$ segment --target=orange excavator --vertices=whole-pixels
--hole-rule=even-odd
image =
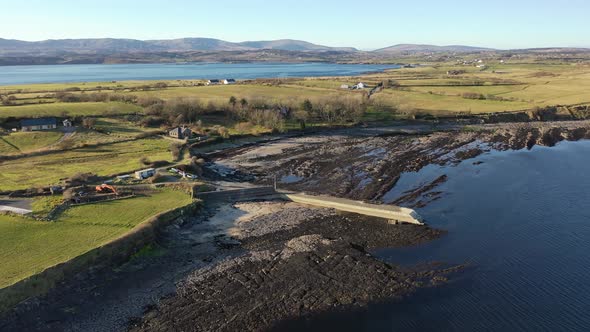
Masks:
[[[103,184],[95,187],[96,192],[99,193],[114,193],[115,195],[119,195],[117,191],[113,186],[107,184]]]

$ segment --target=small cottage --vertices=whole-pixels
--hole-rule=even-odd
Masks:
[[[68,119],[64,119],[62,123],[64,124],[62,125],[67,128],[68,127],[72,127],[72,122]]]
[[[218,79],[212,79],[207,81],[207,85],[218,85],[220,84],[220,80]]]
[[[223,84],[225,85],[229,85],[236,84],[236,83],[235,79],[224,79]]]
[[[192,136],[192,131],[188,127],[182,126],[184,127],[177,127],[169,131],[169,136],[178,139],[190,139]]]
[[[37,119],[27,119],[21,121],[21,125],[22,131],[28,132],[31,131],[49,130],[57,128],[57,122],[56,118],[39,118]]]

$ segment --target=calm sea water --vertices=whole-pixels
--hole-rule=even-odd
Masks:
[[[441,239],[416,248],[381,250],[375,254],[389,261],[409,265],[427,261],[440,261],[452,263],[470,263],[470,267],[464,271],[447,286],[425,289],[400,302],[372,306],[366,310],[349,313],[325,315],[312,320],[290,324],[293,329],[355,331],[584,331],[590,330],[590,215],[590,141],[563,142],[554,148],[535,147],[530,151],[493,152],[462,163],[455,167],[430,167],[419,173],[406,174],[400,183],[408,189],[426,180],[446,173],[450,179],[440,188],[448,194],[419,211],[432,226],[449,230],[449,234]],[[472,165],[475,160],[485,162],[480,165]]]
[[[238,64],[216,63],[192,63],[188,64],[125,64],[105,65],[101,64],[85,65],[46,65],[24,66],[0,66],[0,85],[43,83],[74,82],[126,80],[215,79],[233,78],[238,79],[273,78],[301,77],[338,76],[351,76],[371,72],[399,68],[395,65],[304,63],[300,64],[280,63],[244,63]]]

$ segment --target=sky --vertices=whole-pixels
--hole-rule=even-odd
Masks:
[[[503,49],[558,46],[565,47],[590,47],[589,0],[501,0],[487,1],[444,0],[400,1],[374,0],[368,1],[338,0],[275,0],[271,1],[255,0],[192,1],[184,0],[76,0],[0,0],[0,38],[34,41],[49,39],[80,38],[99,38],[166,39],[189,37],[209,37],[235,42],[252,40],[297,39],[329,46],[348,46],[368,50],[404,43],[420,44],[485,46]]]

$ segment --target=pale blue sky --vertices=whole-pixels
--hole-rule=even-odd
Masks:
[[[333,0],[282,0],[278,1],[246,0],[199,1],[177,0],[18,0],[0,0],[0,38],[35,40],[67,38],[97,38],[102,37],[148,39],[164,39],[186,37],[210,37],[232,41],[263,40],[287,38],[298,39],[331,46],[351,46],[363,49],[378,48],[400,43],[457,44],[503,48],[558,46],[590,47],[590,26],[588,19],[590,0],[501,0],[483,1],[473,0],[373,1]]]

